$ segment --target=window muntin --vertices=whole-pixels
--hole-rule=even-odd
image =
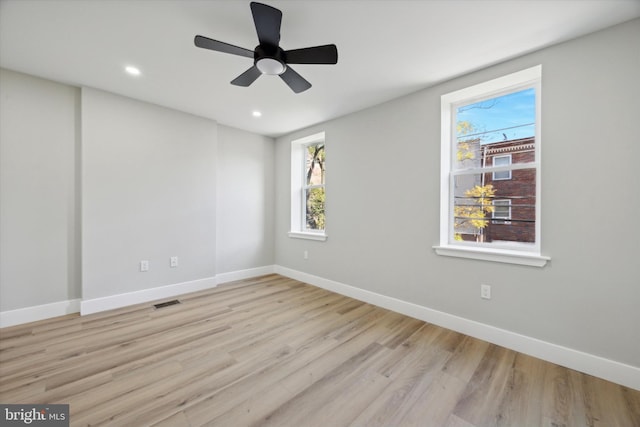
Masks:
[[[454,92],[442,96],[442,136],[440,245],[435,247],[437,254],[539,266],[543,266],[549,258],[540,255],[540,154],[540,89],[541,65]],[[510,220],[497,219],[494,226],[495,200],[510,200]],[[512,111],[526,111],[516,122],[508,118]],[[498,216],[505,212],[504,206],[498,203]],[[510,161],[500,160],[500,156],[511,156]],[[510,231],[502,234],[497,233],[498,229]],[[508,173],[512,179],[505,179]]]

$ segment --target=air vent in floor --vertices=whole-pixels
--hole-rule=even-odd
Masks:
[[[178,300],[172,300],[170,301],[164,302],[162,303],[154,304],[155,309],[158,309],[174,305],[179,304],[180,304],[180,301]]]

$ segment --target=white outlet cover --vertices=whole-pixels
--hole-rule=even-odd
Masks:
[[[482,284],[481,287],[481,298],[486,299],[491,299],[491,286],[489,285]]]

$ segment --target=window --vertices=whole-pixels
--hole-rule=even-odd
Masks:
[[[324,230],[325,220],[325,187],[324,183],[325,175],[325,146],[323,142],[305,145],[304,173],[302,186],[303,216],[304,214],[303,231],[317,232]]]
[[[493,205],[494,209],[492,215],[493,220],[492,224],[510,224],[510,221],[508,221],[511,217],[511,200],[493,200]]]
[[[507,166],[511,165],[511,155],[505,155],[501,156],[494,156],[492,162],[494,167],[503,166]],[[511,179],[511,170],[493,171],[493,180],[506,180]]]
[[[325,225],[325,188],[326,160],[325,137],[324,133],[319,133],[292,142],[291,151],[291,227],[289,237],[317,240],[326,240]]]
[[[441,209],[440,244],[434,248],[439,255],[453,256],[536,266],[543,266],[549,258],[540,255],[540,144],[541,67],[538,66],[441,96],[442,125],[441,158]]]

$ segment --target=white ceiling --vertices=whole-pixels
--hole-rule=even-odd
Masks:
[[[339,48],[338,65],[298,65],[293,68],[313,84],[312,89],[296,95],[276,76],[262,76],[249,88],[232,86],[228,83],[252,65],[252,59],[195,48],[193,38],[197,34],[250,49],[258,45],[248,1],[228,0],[0,0],[0,66],[72,85],[93,87],[213,119],[223,124],[270,136],[277,136],[380,103],[468,72],[640,16],[640,0],[414,0],[410,1],[308,0],[263,0],[282,11],[281,46],[284,50],[333,43]],[[143,71],[137,79],[123,72],[125,65],[135,65]],[[252,117],[252,110],[259,110],[264,114],[259,118]]]

